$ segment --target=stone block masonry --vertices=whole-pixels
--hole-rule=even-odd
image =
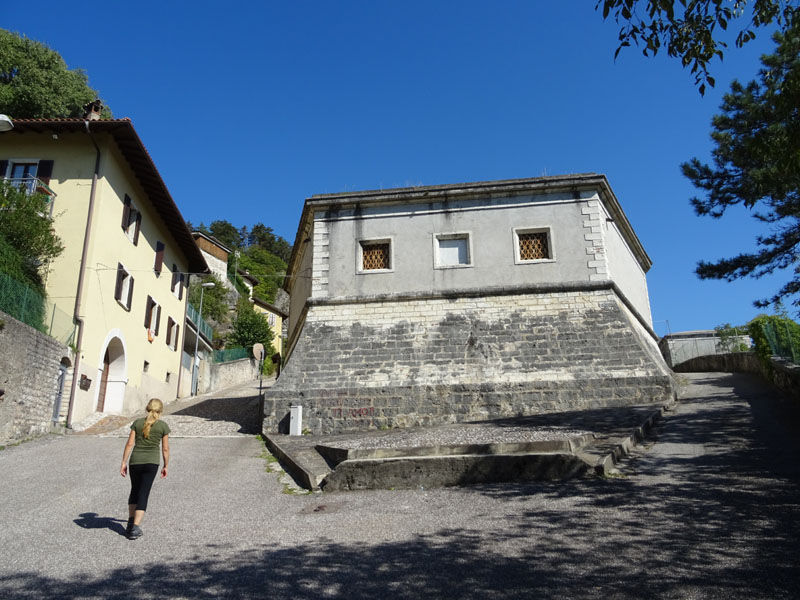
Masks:
[[[331,433],[370,428],[430,425],[598,407],[663,402],[673,397],[672,374],[659,354],[653,335],[637,320],[612,283],[561,286],[561,291],[482,291],[481,295],[420,296],[350,301],[343,299],[310,301],[304,324],[285,370],[269,392],[264,430],[274,432],[293,402],[304,406],[304,426],[316,433]]]
[[[51,430],[51,425],[58,384],[59,369],[63,359],[69,360],[71,352],[67,346],[0,311],[0,319],[3,323],[0,333],[0,388],[5,392],[0,398],[0,445],[47,433]],[[70,393],[66,385],[62,402],[67,402]]]

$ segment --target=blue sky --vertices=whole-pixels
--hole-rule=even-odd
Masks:
[[[731,283],[699,281],[693,272],[698,259],[714,259],[754,248],[755,235],[766,230],[740,208],[720,220],[695,217],[688,201],[695,191],[680,173],[679,164],[695,156],[708,161],[710,121],[733,77],[745,81],[755,78],[760,56],[774,47],[766,31],[743,50],[731,49],[723,62],[712,65],[717,87],[700,97],[689,72],[665,56],[645,59],[637,49],[625,49],[614,62],[618,27],[594,10],[595,0],[550,3],[500,1],[309,2],[108,2],[97,5],[39,1],[35,16],[26,11],[5,11],[0,27],[25,34],[60,52],[70,68],[83,68],[116,117],[131,117],[185,218],[196,224],[223,218],[240,227],[262,222],[293,243],[304,199],[318,193],[592,172],[605,173],[654,264],[647,278],[656,333],[709,328],[724,322],[744,323],[758,313],[751,302],[776,290],[787,276]]]

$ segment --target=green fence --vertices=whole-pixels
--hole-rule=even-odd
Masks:
[[[792,330],[797,326],[792,327],[788,322],[780,323],[774,323],[767,322],[759,324],[769,345],[772,356],[778,356],[800,365],[800,342],[797,332]]]
[[[71,343],[74,335],[75,326],[72,317],[57,307],[32,288],[0,272],[0,310],[22,322],[27,324],[67,345]]]
[[[243,359],[250,356],[248,349],[244,348],[231,348],[229,349],[212,351],[212,361],[215,363],[220,363]]]

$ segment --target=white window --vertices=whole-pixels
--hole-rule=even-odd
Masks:
[[[524,228],[514,229],[514,241],[515,263],[520,264],[543,262],[550,262],[555,259],[553,248],[552,237],[550,228],[546,227],[540,227],[538,228]]]
[[[148,331],[148,341],[152,342],[154,337],[159,335],[159,331],[161,307],[151,296],[147,296],[147,301],[145,315],[144,326]]]
[[[142,215],[130,197],[126,194],[124,198],[122,221],[122,228],[128,238],[134,245],[138,245],[138,241],[141,225]]]
[[[129,311],[131,307],[131,302],[134,285],[134,280],[121,263],[118,263],[115,291],[114,297],[119,303],[122,306]]]
[[[169,316],[167,326],[166,341],[166,345],[173,351],[177,349],[177,345],[179,334],[180,326]]]
[[[434,235],[434,264],[435,268],[448,268],[467,267],[472,266],[472,260],[471,237],[469,233],[463,233],[443,234],[438,234]]]
[[[383,239],[363,240],[359,241],[357,262],[357,272],[362,273],[389,272],[393,271],[392,241],[389,237]]]
[[[274,313],[269,313],[268,316],[268,324],[272,327],[274,327],[276,323],[276,317]]]

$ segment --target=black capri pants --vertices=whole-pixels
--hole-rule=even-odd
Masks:
[[[133,465],[129,465],[129,472],[131,483],[131,491],[129,497],[128,504],[136,504],[136,510],[146,511],[149,496],[152,486],[159,469],[159,464],[137,464]]]

